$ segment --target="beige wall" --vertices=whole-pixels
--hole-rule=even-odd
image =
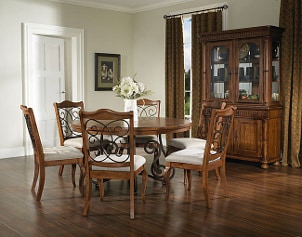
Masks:
[[[121,75],[133,75],[137,73],[136,79],[143,82],[155,93],[150,97],[162,99],[162,116],[165,110],[164,81],[165,66],[164,62],[165,22],[162,16],[173,11],[209,5],[226,1],[210,0],[198,0],[170,7],[133,14],[61,4],[44,0],[0,0],[0,28],[1,36],[0,53],[0,108],[2,112],[0,127],[2,134],[0,138],[0,158],[23,155],[23,120],[19,106],[23,101],[22,72],[22,22],[35,23],[85,29],[85,52],[84,56],[85,66],[85,108],[91,110],[101,107],[108,107],[118,110],[122,110],[122,101],[110,91],[94,91],[94,52],[100,52],[121,54],[121,60],[122,66]],[[262,25],[278,25],[280,0],[227,0],[229,6],[227,28],[230,29]]]

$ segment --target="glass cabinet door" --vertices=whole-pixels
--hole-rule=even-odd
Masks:
[[[279,67],[279,58],[280,46],[280,42],[278,41],[273,41],[272,46],[272,101],[275,102],[279,101],[280,86],[279,81],[280,70]]]
[[[229,84],[230,78],[229,67],[230,49],[226,46],[216,46],[211,48],[210,77],[210,98],[213,99],[213,98],[218,99],[225,99],[229,98]]]
[[[260,80],[260,56],[262,53],[260,49],[260,43],[256,42],[239,42],[238,47],[238,63],[239,61],[237,76],[238,74],[238,89],[237,87],[238,92],[237,97],[238,101],[243,102],[258,102],[261,98],[260,99],[261,93],[261,87],[259,82]]]

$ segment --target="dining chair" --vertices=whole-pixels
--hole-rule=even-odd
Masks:
[[[84,109],[84,105],[83,101],[75,102],[67,100],[65,100],[61,102],[54,102],[53,104],[55,111],[58,130],[60,141],[60,145],[63,146],[69,146],[77,148],[81,150],[83,145],[82,141],[82,137],[81,133],[75,132],[70,125],[71,121],[79,120],[79,110]],[[62,175],[64,167],[62,164],[59,169],[59,175],[62,176]]]
[[[199,117],[199,119],[197,131],[197,137],[181,137],[169,139],[167,142],[167,155],[171,154],[173,152],[189,148],[198,148],[205,147],[206,141],[206,137],[207,135],[210,122],[210,119],[205,116],[205,108],[209,105],[205,102],[202,102]],[[226,102],[222,101],[221,104],[213,105],[211,106],[218,108],[218,105],[223,110],[226,106]],[[216,176],[219,181],[220,177],[218,170],[216,168]],[[184,170],[184,183],[186,183],[186,176],[187,178],[186,170]]]
[[[150,117],[159,118],[160,114],[160,107],[161,101],[159,100],[153,100],[145,98],[137,99],[137,103],[138,117],[144,118],[145,117]],[[156,158],[159,154],[159,149],[161,149],[159,146],[159,137],[155,135],[137,135],[135,138],[135,143],[136,147],[144,147],[145,152],[149,154],[153,154],[154,156],[154,161]],[[154,175],[158,173],[159,171],[152,167],[158,167],[159,163],[159,160],[156,161],[156,166],[151,165],[151,173]]]
[[[211,208],[211,204],[208,183],[208,177],[209,171],[218,169],[220,174],[222,185],[224,188],[226,198],[228,195],[225,166],[226,162],[226,155],[230,139],[229,140],[233,124],[234,114],[237,108],[233,106],[231,106],[224,109],[213,110],[211,117],[210,123],[205,146],[184,149],[172,153],[165,158],[166,163],[166,167],[164,171],[164,178],[166,185],[166,199],[169,199],[170,187],[170,181],[169,176],[172,169],[179,168],[186,170],[186,173],[188,182],[187,186],[189,191],[191,188],[192,176],[191,172],[193,169],[202,173],[202,186],[207,208]]]
[[[33,148],[34,154],[34,174],[31,188],[33,192],[35,189],[38,178],[39,178],[39,182],[38,191],[36,195],[36,201],[40,201],[44,187],[45,181],[46,171],[46,167],[53,166],[68,165],[72,165],[72,171],[71,173],[73,186],[76,187],[75,180],[75,175],[76,165],[79,165],[80,169],[79,189],[82,193],[83,179],[83,173],[84,169],[83,164],[83,153],[79,149],[72,147],[64,146],[60,146],[48,148],[43,147],[38,130],[34,114],[33,109],[23,105],[20,106],[20,107],[24,115],[26,123],[31,140]]]
[[[83,140],[83,145],[85,169],[86,191],[85,205],[83,215],[87,216],[89,211],[92,188],[92,179],[97,180],[99,187],[101,201],[104,201],[104,189],[103,180],[108,179],[124,179],[129,180],[130,188],[130,218],[134,220],[134,201],[135,179],[140,173],[142,176],[142,198],[145,203],[145,193],[147,184],[148,176],[145,166],[146,161],[145,157],[135,154],[134,133],[133,111],[127,112],[119,112],[108,109],[101,109],[92,112],[80,111],[80,117]],[[98,140],[100,145],[97,147],[91,147],[88,139],[93,139]],[[123,144],[126,140],[127,145]],[[104,141],[103,137],[107,137]]]

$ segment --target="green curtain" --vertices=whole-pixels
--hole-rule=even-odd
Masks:
[[[192,135],[193,137],[197,136],[198,125],[201,99],[202,97],[201,93],[202,91],[201,79],[203,75],[202,76],[201,69],[201,59],[202,61],[201,54],[202,56],[200,37],[202,33],[209,32],[222,31],[222,9],[217,11],[197,14],[192,15],[192,82],[192,124],[193,122],[192,131]]]
[[[184,118],[184,69],[184,59],[183,36],[183,25],[181,17],[174,17],[166,19],[166,41],[165,64],[166,70],[165,74],[166,80],[166,116],[174,118]]]
[[[289,165],[293,167],[301,167],[301,149],[302,145],[301,138],[301,134],[302,90],[302,0],[281,0],[280,17],[280,26],[285,29],[282,39],[281,58],[281,101],[284,107],[283,132],[283,151],[282,164],[286,166]]]

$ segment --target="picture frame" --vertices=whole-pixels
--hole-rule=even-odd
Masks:
[[[120,54],[95,53],[95,91],[107,91],[112,90],[113,87],[117,84],[118,84],[120,77]]]

